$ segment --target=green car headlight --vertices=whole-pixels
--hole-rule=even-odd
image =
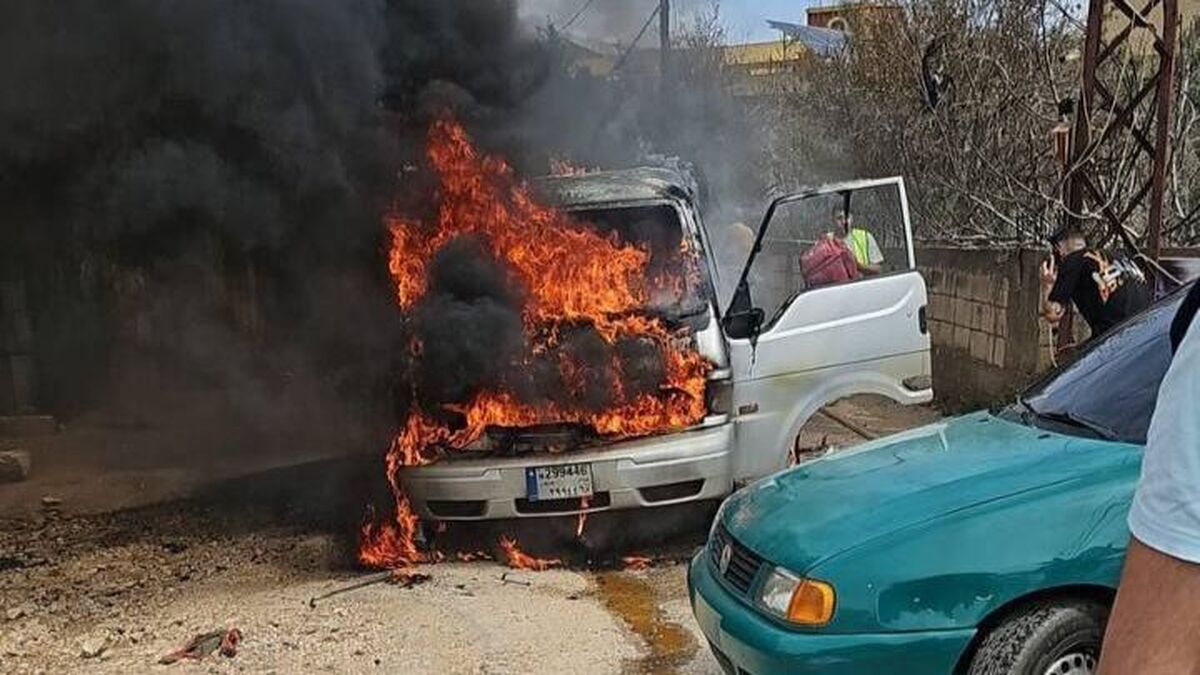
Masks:
[[[827,624],[833,617],[836,595],[833,586],[823,581],[802,578],[782,568],[772,567],[768,573],[759,593],[758,602],[765,610],[778,617],[798,625],[819,626]]]

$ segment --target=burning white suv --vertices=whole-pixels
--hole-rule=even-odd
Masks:
[[[662,506],[724,497],[737,485],[785,467],[801,427],[820,407],[851,394],[879,394],[909,405],[931,400],[930,338],[925,323],[926,286],[916,269],[904,183],[899,177],[839,184],[777,198],[768,208],[738,279],[723,279],[690,182],[672,170],[647,168],[548,178],[537,181],[532,194],[576,221],[590,223],[609,237],[640,240],[653,257],[656,250],[683,251],[688,255],[657,255],[660,265],[694,265],[694,270],[656,270],[675,282],[675,292],[650,301],[649,312],[669,328],[681,354],[699,354],[704,365],[698,372],[704,389],[690,392],[698,402],[687,412],[687,424],[613,434],[581,424],[492,424],[475,434],[470,447],[457,452],[400,462],[396,475],[416,514],[427,520],[474,520],[570,515],[584,512]],[[832,229],[832,212],[841,210],[869,229],[887,261],[881,273],[822,287],[805,288],[799,254]],[[718,306],[717,287],[736,288],[727,307]],[[622,420],[599,416],[598,420],[620,427]]]

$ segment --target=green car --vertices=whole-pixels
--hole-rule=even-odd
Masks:
[[[1129,535],[1126,524],[1157,389],[1170,361],[1169,326],[1183,294],[1175,294],[1120,326],[1006,408],[964,416],[802,464],[751,485],[730,497],[721,507],[705,547],[692,560],[687,578],[694,615],[723,669],[734,674],[819,673],[823,675],[908,674],[974,674],[1059,675],[1094,672],[1107,613],[1117,586]]]

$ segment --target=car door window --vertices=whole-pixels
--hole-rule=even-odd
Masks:
[[[1171,360],[1169,328],[1184,294],[1176,293],[1116,329],[1088,349],[1075,360],[1030,389],[1022,399],[1029,410],[1040,417],[1091,430],[1101,436],[1131,443],[1144,444],[1148,427],[1156,403],[1158,388]]]
[[[750,257],[745,274],[746,291],[733,299],[736,309],[757,308],[768,320],[779,315],[795,295],[815,286],[859,281],[878,274],[910,269],[913,265],[908,250],[904,196],[899,183],[879,181],[874,184],[830,188],[798,195],[780,202],[758,232],[759,247]],[[816,251],[817,244],[827,239],[837,239],[836,247],[845,244],[849,279],[829,271],[840,263],[827,255],[827,250]],[[807,252],[814,252],[807,267],[802,260]],[[856,262],[870,269],[858,269]]]

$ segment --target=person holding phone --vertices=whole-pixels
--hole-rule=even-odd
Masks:
[[[1057,326],[1065,313],[1067,304],[1072,302],[1091,328],[1091,340],[1102,335],[1114,326],[1148,306],[1151,299],[1150,287],[1144,274],[1136,264],[1124,257],[1110,256],[1101,250],[1089,247],[1082,232],[1073,228],[1065,228],[1051,237],[1055,255],[1041,265],[1040,315],[1052,325]]]

